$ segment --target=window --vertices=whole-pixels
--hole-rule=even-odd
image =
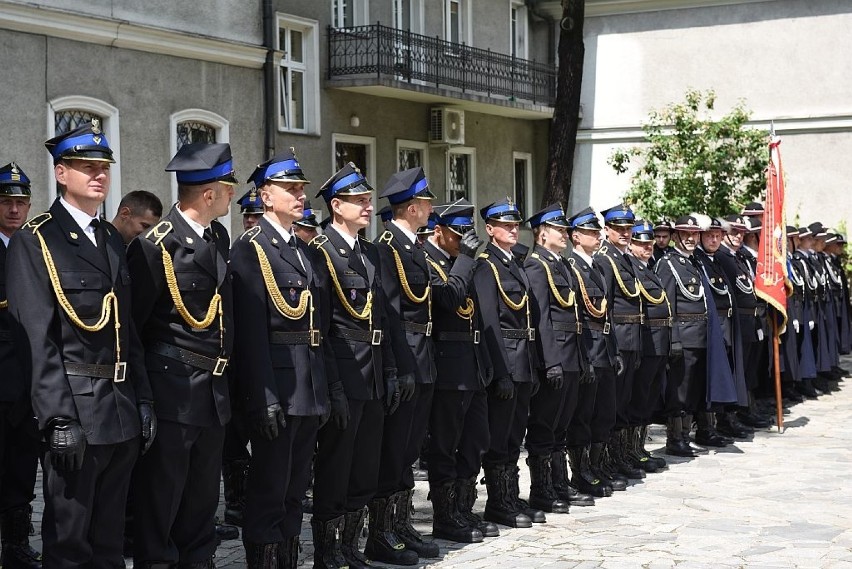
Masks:
[[[333,171],[337,171],[349,162],[354,163],[359,169],[370,185],[375,188],[379,187],[378,180],[374,179],[375,167],[375,157],[376,139],[372,137],[338,134],[332,134],[332,148],[333,152],[332,159]],[[367,237],[372,240],[376,235],[377,228],[375,216],[373,216]],[[378,210],[377,201],[377,194],[375,190],[372,194],[374,209]]]
[[[395,29],[402,30],[409,30],[414,33],[423,34],[423,0],[393,0],[393,24]]]
[[[530,153],[513,152],[513,157],[514,169],[513,173],[514,185],[514,200],[518,207],[522,209],[522,214],[527,217],[533,213],[533,202],[532,169],[532,159]]]
[[[455,147],[447,150],[447,182],[446,199],[449,203],[464,198],[475,204],[475,149],[467,147]]]
[[[279,129],[288,132],[319,134],[319,71],[318,25],[316,21],[292,16],[279,15],[278,50],[282,53],[279,65],[279,79],[278,83],[279,95],[277,104],[278,108]]]
[[[83,96],[68,96],[55,99],[48,103],[48,138],[70,131],[94,118],[99,118],[102,129],[113,152],[113,156],[116,161],[111,167],[111,176],[110,191],[101,209],[100,213],[108,219],[112,219],[117,211],[118,205],[121,199],[121,185],[119,121],[119,113],[117,108],[97,99]],[[51,203],[58,193],[53,172],[53,159],[48,155],[49,179],[49,194]]]
[[[226,119],[219,115],[203,109],[187,109],[170,115],[170,157],[175,155],[180,148],[186,144],[194,142],[217,143],[229,143],[229,123]],[[177,184],[175,176],[171,176],[171,202],[175,203],[177,199]],[[229,221],[220,219],[227,229],[231,226]],[[164,209],[168,210],[168,204],[164,204]]]
[[[511,55],[518,58],[527,59],[528,55],[527,39],[528,35],[528,19],[527,8],[523,1],[511,0],[510,5],[510,31],[511,35],[510,40]]]
[[[470,27],[470,5],[469,0],[445,0],[445,39],[450,42],[459,44],[464,43],[469,44],[471,36]]]
[[[176,132],[177,138],[177,148],[178,150],[185,145],[196,142],[213,143],[217,143],[217,130],[215,126],[201,121],[183,121],[177,124]]]
[[[332,0],[332,25],[336,28],[349,28],[355,26],[365,25],[369,22],[368,7],[368,0]]]
[[[397,139],[397,171],[401,171],[419,166],[423,168],[428,178],[428,144],[424,142]]]

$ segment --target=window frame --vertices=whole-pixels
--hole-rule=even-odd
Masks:
[[[321,116],[319,71],[320,73],[319,53],[319,21],[289,14],[276,13],[276,53],[275,57],[277,66],[276,95],[276,120],[278,133],[320,135]],[[282,106],[283,89],[282,82],[282,72],[286,69],[298,70],[303,76],[303,110],[304,128],[293,128],[285,125]],[[281,33],[283,29],[301,31],[303,40],[302,52],[303,62],[293,62],[288,59],[288,52],[285,46],[280,45]]]
[[[451,184],[451,174],[450,163],[452,155],[465,155],[469,156],[470,164],[470,185],[469,196],[464,197],[470,202],[476,204],[477,195],[476,158],[476,148],[467,146],[452,146],[447,149],[445,157],[446,184],[445,187],[445,201],[448,203],[458,198],[449,195]]]
[[[528,8],[522,0],[510,0],[509,3],[509,54],[514,54],[517,59],[528,59],[530,33]],[[519,16],[515,23],[523,26],[522,33],[522,38],[523,42],[522,49],[518,49],[518,39],[517,30],[513,29],[512,10],[517,10],[516,14]]]
[[[444,19],[444,39],[449,42],[452,42],[451,16],[451,6],[458,3],[460,20],[458,30],[458,45],[471,45],[472,40],[471,4],[469,0],[445,0]]]
[[[331,18],[330,20],[332,27],[339,29],[344,29],[351,27],[366,25],[369,23],[369,0],[331,0],[330,5]],[[339,25],[340,21],[339,18],[344,15],[344,3],[348,3],[352,5],[353,14],[351,26]],[[338,3],[337,10],[335,10],[335,3]]]
[[[375,213],[379,209],[378,202],[379,185],[376,176],[376,137],[363,136],[339,133],[332,133],[331,156],[331,171],[336,173],[338,169],[336,161],[336,146],[338,143],[353,144],[359,144],[367,147],[367,175],[366,177],[367,181],[374,189],[372,193],[372,201],[374,209],[370,225],[368,228],[368,239],[373,240],[377,235],[378,225]]]
[[[528,217],[533,213],[534,195],[532,168],[533,164],[532,159],[532,154],[527,152],[522,152],[512,151],[513,196],[515,203],[519,203],[517,193],[517,182],[515,168],[515,162],[520,160],[526,163],[526,179],[525,181],[527,189],[525,199],[525,203],[521,204],[523,208],[522,213]]]
[[[399,154],[402,149],[417,150],[421,152],[422,159],[421,161],[424,172],[428,180],[429,174],[429,145],[427,142],[402,139],[396,139],[396,171],[399,171]]]
[[[104,123],[102,129],[113,152],[115,163],[110,166],[110,190],[103,205],[105,217],[110,220],[116,215],[122,195],[121,184],[121,158],[120,119],[118,108],[104,101],[87,96],[75,95],[70,95],[49,100],[47,107],[47,140],[56,136],[55,124],[56,114],[65,111],[78,110],[96,114],[103,117]],[[56,198],[58,194],[54,171],[53,158],[48,154],[47,162],[48,168],[48,187],[49,207]]]
[[[229,143],[229,121],[220,115],[204,109],[195,108],[178,111],[169,116],[169,139],[170,157],[174,156],[178,150],[177,145],[177,128],[180,123],[190,121],[201,122],[213,126],[216,130],[216,143]],[[171,202],[173,204],[177,202],[177,185],[176,176],[170,174]],[[230,224],[225,224],[226,228]]]

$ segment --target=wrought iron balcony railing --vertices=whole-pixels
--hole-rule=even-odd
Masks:
[[[486,50],[375,24],[342,29],[328,27],[328,79],[363,78],[389,79],[438,88],[447,88],[461,92],[549,106],[553,106],[556,95],[556,67]]]

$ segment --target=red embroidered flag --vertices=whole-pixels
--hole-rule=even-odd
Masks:
[[[784,182],[780,151],[780,138],[773,137],[770,143],[770,159],[767,171],[767,187],[762,224],[763,231],[758,252],[757,269],[755,277],[755,293],[777,310],[780,315],[779,330],[784,331],[787,318],[786,290],[785,285],[787,277],[787,244],[784,199]]]

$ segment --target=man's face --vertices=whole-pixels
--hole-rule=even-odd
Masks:
[[[135,237],[147,231],[157,223],[159,219],[151,210],[147,210],[142,214],[133,214],[130,208],[125,206],[121,208],[114,222],[114,224],[123,237],[125,244],[130,243]]]
[[[318,230],[313,227],[305,227],[301,225],[293,224],[293,230],[294,234],[300,239],[306,243],[308,243],[314,238],[318,235]]]
[[[588,254],[591,254],[599,248],[601,243],[601,234],[599,230],[578,228],[573,231],[572,236],[572,240],[575,247],[579,247]]]
[[[630,246],[630,250],[633,255],[640,260],[646,262],[650,259],[653,253],[654,242],[648,241],[638,241],[632,240]]]
[[[660,249],[664,249],[669,246],[671,238],[671,232],[667,230],[656,230],[654,233],[654,238],[656,246]]]
[[[227,215],[229,211],[231,202],[234,196],[234,189],[233,185],[221,182],[217,182],[209,189],[204,191],[211,191],[213,197],[210,206],[215,218],[221,217]]]
[[[304,189],[304,183],[298,182],[274,182],[270,181],[261,188],[261,198],[267,210],[271,210],[284,225],[289,225],[303,217],[305,196]]]
[[[682,250],[688,253],[692,253],[696,247],[699,237],[699,233],[690,231],[675,231],[675,241]]]
[[[27,218],[30,207],[30,198],[23,196],[5,196],[0,198],[0,232],[8,236],[10,236],[23,225]]]
[[[701,233],[701,243],[704,250],[708,253],[715,253],[721,245],[723,234],[721,229],[711,229]]]
[[[433,238],[440,248],[447,252],[453,257],[457,257],[460,252],[459,248],[461,236],[445,226],[436,225]]]
[[[567,247],[568,243],[567,228],[545,224],[542,229],[542,233],[545,247],[552,251],[561,252]]]
[[[412,216],[410,221],[414,227],[421,227],[427,225],[429,217],[433,210],[433,208],[431,200],[425,199],[420,199],[414,198],[407,207],[410,214]]]
[[[739,249],[742,244],[744,233],[741,229],[730,229],[726,238],[733,249]]]
[[[56,181],[66,187],[66,198],[76,204],[83,203],[89,204],[93,203],[100,204],[104,202],[109,192],[111,178],[110,173],[111,163],[103,161],[85,160],[72,159],[63,161],[54,167]]]
[[[813,250],[817,252],[822,252],[825,248],[825,240],[821,238],[815,238],[813,242]]]
[[[345,223],[353,225],[359,228],[365,228],[370,225],[373,211],[372,198],[370,193],[354,195],[346,195],[333,198],[330,203],[332,211],[342,219]]]
[[[262,214],[256,213],[251,214],[243,214],[243,227],[245,232],[258,224]]]
[[[494,243],[500,247],[507,250],[517,243],[519,228],[519,222],[513,222],[489,221],[486,225],[486,232]]]
[[[629,245],[631,238],[632,230],[632,226],[623,226],[607,225],[606,228],[607,239],[621,249],[625,248]]]
[[[812,236],[805,236],[800,238],[799,243],[801,249],[808,250],[812,250],[813,248],[814,240]]]

